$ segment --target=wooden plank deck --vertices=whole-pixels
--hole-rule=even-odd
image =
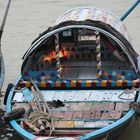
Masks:
[[[74,130],[74,128],[86,128],[82,130],[86,130],[88,128],[92,128],[92,129],[96,128],[100,128],[108,125],[114,122],[112,121],[98,121],[94,122],[88,121],[54,121],[54,124],[56,129],[59,128],[59,129],[66,128],[70,128],[68,129]]]
[[[130,108],[129,103],[118,102],[114,103],[110,102],[79,102],[71,103],[72,102],[65,104],[65,106],[63,107],[58,108],[54,108],[52,109],[53,113],[53,117],[58,119],[59,118],[65,120],[82,120],[86,121],[91,120],[91,121],[100,120],[115,120],[120,118],[123,114],[123,112],[127,112],[129,109]],[[67,106],[68,108],[67,110],[66,107],[64,107]]]
[[[13,100],[14,101],[23,102],[24,99],[25,101],[25,99],[22,92],[17,92],[14,97]]]
[[[110,112],[106,111],[102,112],[101,115],[100,120],[108,120]]]
[[[103,127],[108,125],[121,118],[129,109],[129,103],[127,102],[86,102],[79,102],[71,103],[73,102],[69,102],[64,104],[66,105],[63,107],[57,107],[59,108],[52,107],[51,110],[52,117],[54,121],[54,126],[55,124],[56,128],[60,128],[62,129],[67,128],[71,129],[82,128],[86,130],[87,128],[91,128],[91,129]],[[20,102],[19,104],[16,105],[20,105]],[[21,105],[22,107],[22,102]]]
[[[87,128],[93,129],[96,128],[100,128],[108,125],[121,118],[130,108],[130,100],[124,100],[119,98],[119,96],[122,92],[122,90],[109,90],[108,92],[104,92],[107,90],[61,90],[63,91],[59,90],[53,91],[55,90],[52,90],[48,91],[43,91],[43,95],[46,101],[48,101],[48,104],[51,110],[53,119],[54,119],[54,124],[57,128],[62,129],[66,128],[73,129],[81,128],[84,129],[83,133],[87,132]],[[63,102],[64,106],[57,107],[53,104],[55,99],[55,101],[59,100]],[[18,100],[21,101],[23,97],[23,94],[16,94],[15,98],[13,99],[18,98]],[[128,94],[125,95],[129,98]],[[17,97],[17,95],[20,95],[20,97]]]
[[[65,92],[64,96],[62,98],[63,101],[73,101],[74,97],[75,97],[75,93],[72,91],[67,91],[69,92]]]
[[[123,90],[48,90],[42,90],[42,93],[46,101],[48,101],[59,100],[64,102],[85,101],[99,101],[97,102],[103,101],[120,102],[130,102],[134,101],[134,100],[136,93],[136,92],[128,94],[128,93],[125,94],[124,92],[123,94],[121,93],[125,91]],[[13,100],[15,100],[17,102],[24,102],[25,98],[24,98],[22,93],[21,92],[17,92],[14,97]]]

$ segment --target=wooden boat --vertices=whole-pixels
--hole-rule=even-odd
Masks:
[[[123,23],[111,13],[98,8],[76,8],[66,13],[58,19],[55,25],[44,32],[36,39],[34,41],[23,57],[23,64],[21,70],[21,76],[16,81],[14,85],[10,90],[8,95],[6,108],[8,113],[6,114],[5,119],[10,121],[10,123],[15,130],[25,138],[37,140],[41,139],[48,140],[98,140],[113,140],[121,134],[138,112],[140,99],[139,89],[140,85],[139,74],[139,66],[140,62],[137,54],[132,47],[129,35]]]
[[[0,52],[0,92],[1,90],[3,85],[5,72],[4,61],[3,56],[1,50]],[[0,93],[0,95],[1,95],[1,94]]]
[[[12,0],[8,0],[7,6],[5,10],[4,16],[2,22],[0,26],[0,97],[1,95],[1,90],[3,85],[5,73],[5,68],[3,55],[1,49],[1,41],[4,29],[7,17],[10,5],[11,1]]]

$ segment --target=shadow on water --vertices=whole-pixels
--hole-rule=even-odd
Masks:
[[[21,137],[22,136],[20,136],[7,124],[5,122],[3,119],[4,112],[5,114],[4,108],[2,104],[2,98],[0,98],[0,140],[20,140],[18,139],[23,140]]]

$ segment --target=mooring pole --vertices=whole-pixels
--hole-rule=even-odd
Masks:
[[[1,40],[3,31],[7,17],[10,5],[11,1],[12,0],[9,0],[7,5],[3,19],[0,29],[0,42]]]
[[[120,19],[122,21],[129,15],[140,2],[140,0],[137,0],[127,11]]]
[[[8,0],[7,6],[5,11],[1,26],[0,27],[0,97],[1,95],[1,91],[4,79],[5,71],[4,65],[4,61],[3,56],[1,50],[1,40],[3,32],[7,17],[10,5],[11,1],[12,0]]]

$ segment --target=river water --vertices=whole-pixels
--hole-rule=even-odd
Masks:
[[[65,12],[72,8],[79,7],[87,7],[91,6],[98,7],[111,11],[119,17],[121,17],[124,12],[136,1],[134,0],[95,0],[70,0],[72,1],[64,0],[12,0],[12,1],[5,28],[2,40],[2,51],[4,56],[6,73],[4,82],[3,91],[5,91],[7,84],[14,81],[16,77],[20,74],[20,69],[22,62],[22,57],[25,51],[29,48],[31,43],[41,32],[45,30],[50,26],[52,26],[58,17]],[[132,39],[132,43],[136,51],[140,54],[140,40],[139,42],[140,34],[140,3],[139,6],[129,15],[127,19],[125,19],[124,23],[128,29],[129,32]],[[140,119],[138,119],[133,121],[126,131],[119,137],[119,140],[140,140]],[[11,128],[10,129],[6,123],[5,125],[3,121],[0,117],[0,140],[16,140],[21,139]],[[2,17],[8,0],[0,0],[0,22],[2,21]],[[0,116],[4,115],[3,114],[5,108],[0,100]]]

